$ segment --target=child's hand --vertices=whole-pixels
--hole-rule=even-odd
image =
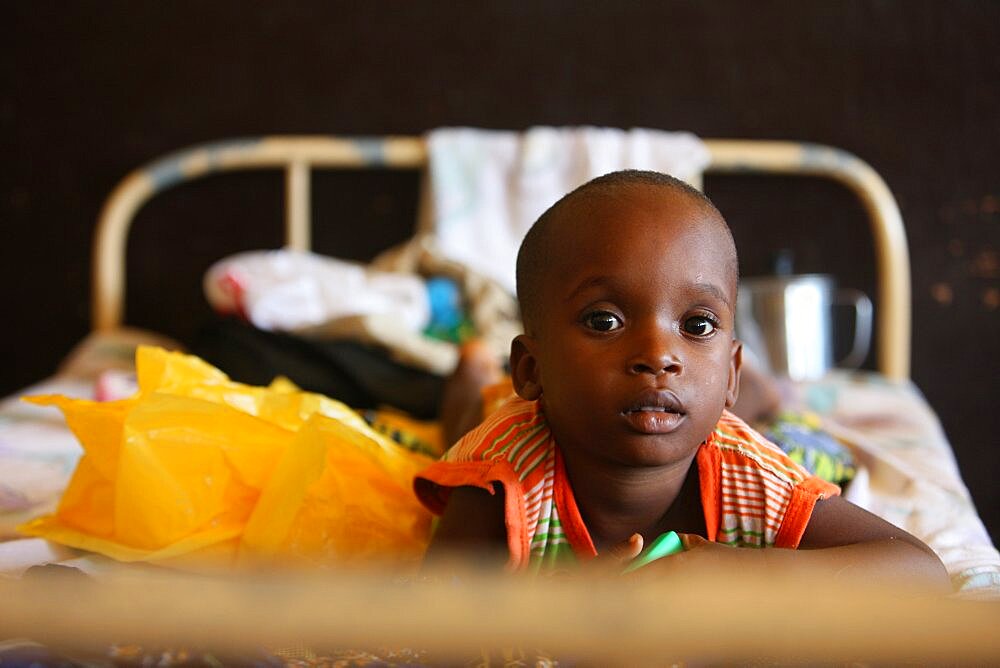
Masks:
[[[626,564],[640,554],[644,546],[644,539],[640,534],[634,533],[626,540],[614,546],[608,550],[608,559],[613,560],[620,566]]]
[[[625,566],[639,555],[644,546],[644,539],[639,533],[635,533],[623,541],[600,553],[590,561],[583,563],[583,572],[589,575],[608,576],[617,576]]]
[[[668,577],[682,569],[688,574],[693,569],[703,568],[707,570],[713,570],[721,568],[732,568],[738,564],[734,562],[746,556],[740,552],[745,552],[749,555],[751,551],[741,551],[733,547],[710,541],[699,535],[680,533],[679,537],[683,546],[683,551],[657,559],[627,574],[626,577]]]
[[[722,549],[727,550],[731,549],[730,546],[712,541],[710,541],[703,537],[696,534],[678,533],[684,548],[685,552],[692,550],[703,548],[710,550]]]
[[[671,557],[679,557],[677,564],[720,565],[733,562],[732,560],[740,558],[742,553],[735,547],[711,541],[697,534],[678,534],[684,547],[684,552],[676,554]]]
[[[722,544],[710,541],[699,535],[678,533],[684,550],[655,560],[623,576],[626,577],[666,577],[682,568],[686,571],[696,568],[714,569],[719,568],[733,568],[739,559],[741,564],[748,565],[742,559],[759,557],[759,551],[742,550]],[[602,552],[595,558],[584,565],[584,570],[588,575],[619,576],[642,551],[645,545],[642,536],[636,533],[620,543]]]

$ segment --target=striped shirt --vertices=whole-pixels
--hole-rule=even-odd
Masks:
[[[494,483],[502,484],[505,494],[505,519],[511,568],[548,571],[572,561],[596,555],[595,547],[577,508],[560,453],[537,403],[514,398],[498,409],[451,448],[440,461],[421,472],[414,483],[419,498],[432,512],[443,513],[451,489],[460,486],[480,487],[492,492]],[[701,501],[709,540],[744,547],[797,547],[817,500],[840,492],[838,487],[813,476],[730,412],[724,412],[715,429],[697,451]]]

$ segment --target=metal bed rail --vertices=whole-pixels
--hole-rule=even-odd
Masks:
[[[127,235],[136,213],[151,197],[182,182],[225,171],[268,168],[285,170],[286,192],[285,240],[288,248],[308,251],[311,243],[311,173],[313,169],[421,169],[427,164],[427,149],[423,137],[404,136],[348,137],[326,136],[267,136],[199,144],[162,157],[128,174],[111,193],[100,214],[93,249],[92,326],[96,331],[115,329],[123,323]],[[846,186],[862,201],[871,225],[876,256],[879,306],[877,314],[878,370],[889,379],[902,380],[910,377],[911,299],[909,259],[904,226],[896,201],[883,180],[871,166],[849,152],[823,145],[786,141],[708,139],[704,141],[711,155],[708,173],[749,173],[800,175],[832,179]]]

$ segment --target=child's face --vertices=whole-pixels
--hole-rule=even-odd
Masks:
[[[539,398],[553,434],[568,458],[582,456],[629,466],[670,465],[689,458],[714,427],[723,409],[736,401],[741,349],[734,337],[735,259],[720,221],[707,207],[687,196],[662,187],[637,185],[587,196],[569,205],[555,222],[553,259],[540,286],[540,316],[532,336],[518,337],[512,348],[512,369],[518,393],[527,398]]]

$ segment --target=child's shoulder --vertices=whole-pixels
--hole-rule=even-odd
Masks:
[[[714,430],[704,445],[711,450],[717,451],[723,467],[751,467],[768,472],[779,480],[793,486],[797,485],[813,477],[806,469],[794,461],[775,444],[767,439],[737,416],[728,411],[724,411]]]
[[[509,454],[511,449],[522,446],[526,443],[546,439],[550,434],[547,423],[537,401],[528,401],[513,395],[503,402],[476,427],[471,430],[444,454],[443,460],[451,462],[492,459]]]

